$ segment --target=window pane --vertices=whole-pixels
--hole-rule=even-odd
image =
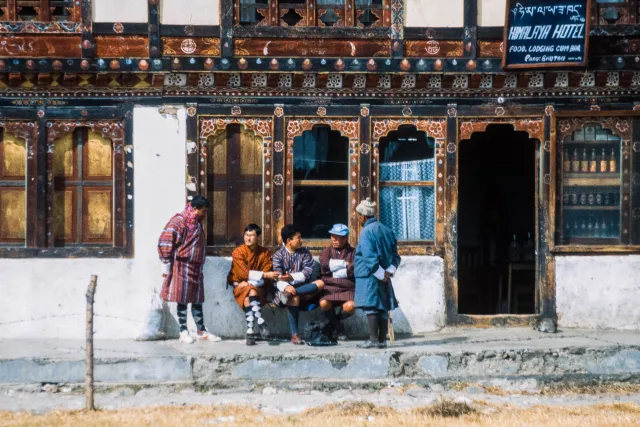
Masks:
[[[263,220],[262,188],[263,184],[263,140],[251,130],[237,124],[231,124],[223,131],[210,138],[208,142],[210,153],[209,197],[213,206],[208,220],[209,232],[209,244],[221,246],[241,244],[244,227],[250,223],[262,224]]]
[[[0,188],[0,243],[12,243],[24,241],[26,234],[26,201],[25,197],[26,193],[24,189],[20,188]]]
[[[338,132],[332,130],[327,126],[316,126],[311,131],[307,131],[294,139],[294,180],[348,180],[349,167],[348,162],[349,140]]]
[[[111,178],[112,174],[112,145],[111,140],[105,138],[100,134],[92,131],[88,132],[87,155],[87,166],[85,179],[96,178]]]
[[[83,197],[84,204],[83,211],[83,217],[84,221],[83,226],[83,242],[108,243],[112,240],[112,196],[111,189],[102,189],[92,188],[90,189],[85,189]]]
[[[0,179],[23,179],[26,175],[26,143],[24,139],[19,138],[12,134],[4,132],[0,155],[2,159],[2,169],[0,169],[3,173],[0,175]]]
[[[313,238],[326,239],[329,237],[328,230],[336,223],[348,224],[348,214],[349,210],[348,199],[348,187],[298,186],[294,188],[294,211],[293,215],[294,219],[294,225],[300,229],[304,238]]]
[[[69,133],[54,142],[53,171],[55,177],[72,177],[74,174],[74,153],[73,134]]]
[[[55,245],[63,245],[65,242],[70,243],[77,243],[76,234],[75,219],[77,215],[76,191],[71,189],[63,190],[55,189],[53,201],[53,229]]]
[[[380,187],[380,221],[391,228],[394,232],[398,240],[435,240],[435,222],[434,218],[435,194],[433,187],[417,187]]]

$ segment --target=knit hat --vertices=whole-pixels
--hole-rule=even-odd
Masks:
[[[375,216],[375,211],[376,203],[372,202],[370,198],[366,198],[366,199],[361,201],[359,205],[356,208],[356,212],[362,215],[367,217],[371,217]]]

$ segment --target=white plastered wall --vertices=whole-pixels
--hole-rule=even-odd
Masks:
[[[131,23],[139,23],[148,21],[148,0],[92,0],[92,16],[93,22],[108,22]]]
[[[464,11],[463,13],[464,0],[407,0],[405,3],[405,27],[463,27],[464,21]]]
[[[0,259],[0,294],[4,303],[0,315],[0,338],[82,338],[84,334],[85,310],[85,292],[92,274],[98,275],[98,284],[95,301],[95,330],[97,339],[114,338],[130,339],[143,324],[149,306],[150,290],[161,285],[161,271],[156,249],[159,233],[171,215],[185,207],[185,131],[186,113],[184,108],[179,109],[177,116],[162,116],[156,107],[136,107],[134,111],[134,149],[135,257],[131,259],[98,259],[92,258],[70,259]]]
[[[491,26],[504,26],[505,22],[506,4],[506,0],[478,0],[478,11],[477,24],[482,27]]]
[[[220,5],[219,0],[162,0],[160,4],[160,20],[162,24],[173,25],[219,25],[220,21]]]
[[[556,302],[559,327],[635,330],[640,329],[640,256],[610,256],[557,256],[556,261]]]

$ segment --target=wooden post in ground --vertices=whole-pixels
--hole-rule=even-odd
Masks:
[[[87,306],[86,309],[86,364],[85,387],[86,409],[90,411],[95,411],[94,400],[94,367],[93,330],[93,311],[94,297],[97,285],[97,276],[92,274],[90,283],[87,290],[86,297]]]
[[[390,310],[388,313],[388,331],[389,337],[391,344],[394,344],[395,342],[395,336],[393,326],[392,312]]]

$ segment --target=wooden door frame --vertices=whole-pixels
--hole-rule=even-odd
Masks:
[[[547,106],[544,115],[530,114],[525,115],[459,116],[449,114],[446,154],[446,168],[447,182],[445,198],[445,218],[446,222],[445,241],[445,270],[444,275],[446,310],[446,324],[451,325],[484,326],[524,326],[529,325],[541,317],[556,317],[555,308],[555,263],[548,247],[552,237],[550,233],[549,201],[551,183],[550,166],[550,115],[553,110],[553,106]],[[536,313],[532,315],[467,315],[458,313],[457,235],[458,229],[458,184],[459,180],[458,155],[461,140],[469,139],[474,132],[484,132],[489,124],[511,124],[515,131],[526,131],[530,138],[538,141],[536,147],[537,172],[536,177]]]

